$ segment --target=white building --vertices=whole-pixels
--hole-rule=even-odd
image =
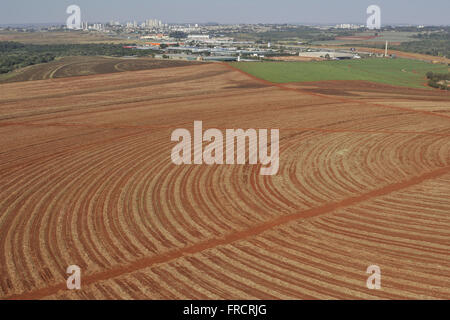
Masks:
[[[197,35],[193,34],[194,35],[188,35],[188,39],[190,40],[201,41],[205,41],[210,39],[210,36],[208,35],[201,35],[203,34],[198,35],[197,33]]]
[[[361,27],[363,27],[363,26],[351,24],[341,24],[334,26],[339,29],[357,29]]]
[[[164,25],[161,20],[153,19],[147,19],[145,22],[145,27],[150,28],[159,28],[164,26]]]

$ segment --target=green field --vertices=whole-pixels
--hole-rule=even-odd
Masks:
[[[233,66],[257,77],[276,83],[301,82],[307,82],[331,80],[360,80],[376,82],[386,84],[418,88],[424,88],[425,78],[425,74],[429,71],[436,73],[448,73],[448,67],[444,65],[436,65],[429,63],[419,61],[404,59],[395,59],[373,58],[373,59],[308,62],[246,62],[232,63]]]

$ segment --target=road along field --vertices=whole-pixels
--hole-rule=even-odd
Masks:
[[[450,299],[450,97],[447,92],[397,87],[357,81],[339,82],[275,84],[253,77],[222,63],[6,84],[0,84],[0,271],[0,297],[7,299],[385,299]],[[240,165],[205,165],[177,166],[171,163],[171,132],[178,128],[192,129],[194,120],[202,120],[204,128],[280,128],[280,170],[277,176],[260,176],[260,166]],[[77,264],[82,270],[82,290],[69,292],[66,287],[66,267]],[[378,264],[382,273],[381,290],[368,290],[366,268]]]

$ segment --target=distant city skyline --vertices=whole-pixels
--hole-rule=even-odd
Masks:
[[[367,16],[364,11],[370,4],[378,4],[382,10],[382,25],[403,24],[426,25],[449,25],[450,0],[433,0],[429,1],[417,0],[317,0],[311,1],[295,0],[280,0],[276,1],[258,0],[231,0],[216,2],[204,0],[174,0],[170,1],[120,0],[42,0],[38,1],[22,0],[3,2],[0,6],[0,25],[52,23],[63,23],[67,17],[65,10],[70,4],[78,4],[82,10],[82,20],[91,22],[126,21],[143,21],[149,19],[158,19],[168,23],[201,23],[214,22],[224,24],[253,23],[327,24],[353,23],[358,24],[365,24]]]

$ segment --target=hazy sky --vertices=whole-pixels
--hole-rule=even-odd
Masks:
[[[450,25],[450,0],[302,0],[167,0],[163,1],[155,0],[7,0],[0,0],[0,24],[29,23],[64,22],[68,16],[65,12],[68,5],[73,4],[80,5],[82,12],[82,20],[92,22],[144,20],[150,18],[157,18],[167,22],[187,22],[256,23],[365,23],[366,19],[365,9],[372,4],[380,5],[382,12],[382,24],[401,24],[405,23]]]

